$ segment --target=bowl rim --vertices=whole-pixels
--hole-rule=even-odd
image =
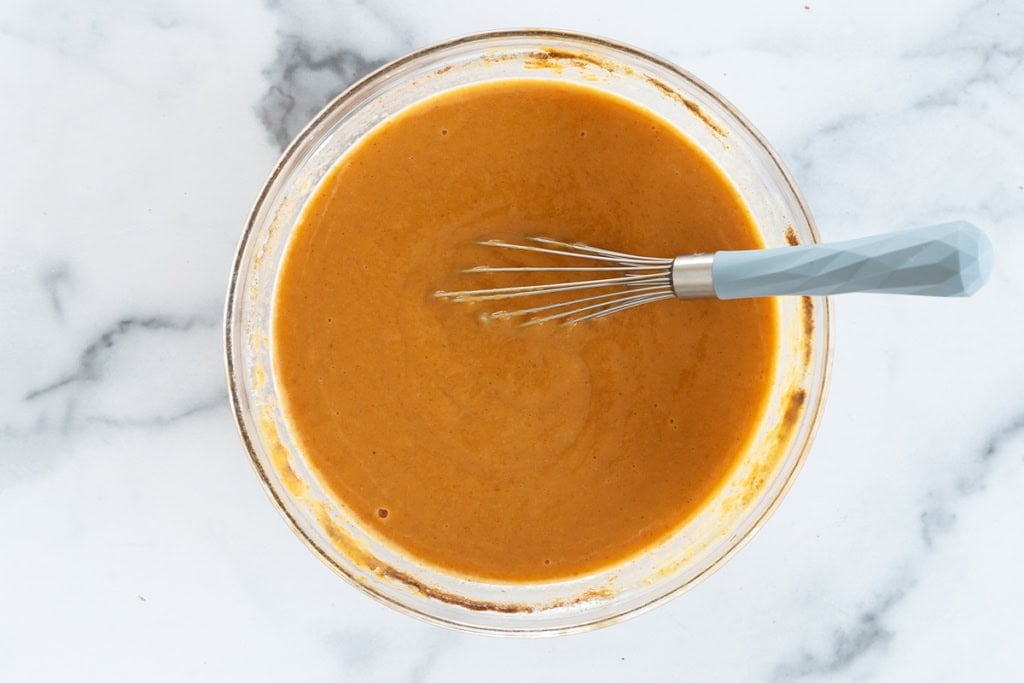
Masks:
[[[476,626],[425,612],[378,592],[352,575],[312,539],[288,510],[257,456],[252,436],[246,426],[240,397],[244,392],[233,356],[235,337],[232,314],[236,304],[243,260],[260,212],[277,180],[299,149],[315,129],[354,94],[371,83],[382,80],[405,65],[432,54],[469,43],[508,39],[566,40],[608,48],[654,64],[693,84],[719,104],[744,127],[775,166],[805,219],[814,242],[820,242],[820,235],[807,203],[787,167],[762,133],[722,95],[690,72],[663,58],[623,42],[585,33],[559,29],[514,28],[474,32],[427,45],[388,62],[354,82],[337,95],[307,123],[282,152],[253,204],[235,250],[224,308],[224,352],[229,398],[236,427],[251,464],[271,502],[298,538],[338,576],[379,603],[424,622],[468,633],[497,636],[542,637],[590,631],[624,621],[654,609],[696,586],[720,568],[752,539],[780,505],[802,468],[819,428],[830,384],[834,351],[834,317],[831,297],[812,297],[821,310],[824,357],[820,379],[815,387],[819,396],[807,421],[807,431],[794,460],[774,497],[749,527],[721,554],[688,581],[631,609],[565,626],[530,628]]]

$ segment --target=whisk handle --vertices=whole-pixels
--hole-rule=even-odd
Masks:
[[[876,292],[949,297],[970,296],[984,285],[990,273],[993,259],[991,243],[982,231],[966,221],[957,221],[835,243],[787,247],[761,250],[716,252],[712,265],[712,281],[716,296],[721,299],[730,299],[784,295],[828,295],[851,292]]]

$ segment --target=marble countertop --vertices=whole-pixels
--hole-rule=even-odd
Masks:
[[[47,2],[6,0],[0,10],[0,130],[4,131],[0,193],[0,681],[475,681],[479,680],[898,681],[1024,681],[1024,580],[1024,87],[1024,5],[1016,0],[676,3],[526,0],[498,4],[342,0],[338,2]],[[563,27],[613,37],[660,54],[699,75],[746,113],[774,144],[802,187],[824,236],[831,240],[961,217],[988,230],[998,259],[990,285],[971,300],[942,300],[854,295],[836,300],[837,341],[830,401],[811,456],[780,510],[747,547],[699,588],[645,616],[601,631],[559,639],[514,641],[459,634],[416,622],[380,606],[339,580],[295,538],[268,502],[239,443],[227,404],[221,350],[221,315],[229,268],[245,215],[282,147],[310,116],[354,78],[412,48],[475,30],[523,25]]]

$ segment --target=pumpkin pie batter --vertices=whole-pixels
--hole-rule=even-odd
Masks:
[[[749,213],[731,182],[699,148],[670,124],[632,103],[594,88],[545,79],[495,81],[452,90],[418,103],[377,126],[342,157],[315,191],[289,241],[276,289],[272,340],[275,376],[285,412],[298,446],[327,490],[386,542],[419,559],[456,574],[508,582],[544,581],[581,575],[625,560],[669,535],[697,513],[740,459],[760,419],[769,393],[778,344],[777,310],[772,300],[660,302],[571,327],[548,324],[522,329],[513,321],[481,321],[486,304],[455,304],[434,298],[434,291],[526,283],[520,275],[464,275],[459,269],[481,263],[521,263],[521,256],[483,249],[474,240],[539,234],[639,254],[662,256],[764,246]]]

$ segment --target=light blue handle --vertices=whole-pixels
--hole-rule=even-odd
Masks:
[[[712,269],[713,286],[719,299],[731,299],[783,295],[827,295],[850,292],[878,292],[950,297],[971,295],[984,285],[990,274],[993,258],[991,243],[982,231],[965,220],[841,242],[745,251],[723,251],[715,254]]]

